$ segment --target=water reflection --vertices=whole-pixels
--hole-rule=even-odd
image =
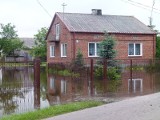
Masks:
[[[74,101],[78,101],[94,99],[102,100],[108,98],[115,98],[126,97],[149,94],[149,93],[158,92],[160,89],[160,83],[159,76],[160,78],[160,73],[156,72],[155,73],[151,72],[150,73],[143,70],[138,70],[132,71],[132,76],[129,70],[124,70],[121,74],[121,80],[107,80],[95,78],[91,80],[88,72],[81,74],[80,77],[66,77],[58,75],[52,74],[46,74],[45,69],[41,69],[40,86],[34,81],[34,72],[32,67],[4,67],[0,69],[0,116],[7,114],[17,113],[17,114],[35,110],[36,109],[47,107],[51,105],[60,104]]]
[[[50,104],[50,105],[62,103],[67,102],[82,100],[85,98],[98,97],[96,98],[101,97],[105,98],[110,97],[128,97],[132,96],[143,95],[159,91],[159,86],[160,85],[156,86],[155,82],[160,80],[156,79],[160,76],[156,73],[148,73],[144,71],[134,71],[132,72],[132,76],[131,78],[130,71],[125,70],[122,74],[121,72],[121,79],[119,80],[112,80],[108,81],[101,79],[95,79],[92,81],[87,77],[88,75],[81,77],[77,78],[71,77],[66,77],[55,75],[49,74],[48,76],[47,85],[48,83],[47,92],[48,100]]]
[[[33,75],[30,73],[33,73],[33,69],[32,68],[24,67],[4,67],[6,68],[1,68],[0,73],[1,78],[0,91],[0,104],[1,116],[4,114],[19,113],[23,112],[26,110],[33,109],[32,105],[33,97],[32,91],[33,89],[33,81],[32,83],[33,77],[32,79]]]

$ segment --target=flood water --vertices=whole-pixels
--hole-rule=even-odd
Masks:
[[[46,107],[53,105],[76,101],[89,100],[93,99],[98,100],[107,101],[107,99],[115,100],[120,99],[137,96],[158,92],[160,91],[160,73],[156,72],[147,72],[143,70],[137,70],[132,72],[132,76],[128,70],[122,71],[120,80],[107,81],[100,78],[96,78],[92,81],[90,81],[89,74],[87,72],[81,76],[77,77],[66,77],[50,73],[46,73],[46,69],[44,68],[41,69],[40,84],[40,89],[37,89],[34,83],[34,72],[33,67],[4,67],[0,69],[0,116],[16,113],[17,114],[23,113]]]

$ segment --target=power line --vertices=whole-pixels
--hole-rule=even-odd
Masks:
[[[52,17],[45,7],[41,4],[39,0],[37,0],[37,2],[43,9],[48,15],[52,18]]]
[[[143,9],[147,9],[145,10],[151,11],[152,7],[150,6],[145,5],[141,3],[133,1],[134,0],[120,0],[122,1],[130,4],[134,6],[139,7]],[[153,12],[160,14],[160,9],[154,8],[153,6]],[[159,12],[158,13],[158,11],[159,11]]]

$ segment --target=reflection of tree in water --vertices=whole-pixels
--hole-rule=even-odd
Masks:
[[[24,98],[24,96],[28,91],[29,90],[24,90],[23,88],[23,84],[24,84],[22,80],[24,80],[24,74],[29,74],[25,72],[21,69],[11,68],[12,69],[6,68],[8,69],[4,68],[3,71],[2,75],[3,77],[2,84],[0,86],[0,109],[4,111],[3,115],[4,114],[9,114],[15,112],[15,111],[18,106],[17,101],[15,99],[16,97],[23,98]]]
[[[22,92],[19,90],[18,89],[14,90],[9,88],[5,89],[6,88],[0,88],[0,102],[3,104],[0,106],[1,110],[3,107],[4,111],[4,114],[9,114],[14,112],[14,111],[18,106],[16,102],[17,101],[14,101],[13,97],[19,97],[23,98],[24,97],[23,93],[24,94],[22,90]]]

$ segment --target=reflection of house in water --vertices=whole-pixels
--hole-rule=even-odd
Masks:
[[[67,77],[59,76],[48,75],[47,90],[47,94],[48,100],[50,103],[51,104],[58,104],[60,103],[73,101],[77,99],[78,99],[79,96],[84,96],[88,95],[88,93],[87,80],[82,79],[78,78]]]
[[[0,85],[2,85],[2,68],[0,68]]]
[[[134,93],[140,92],[141,94],[143,91],[143,79],[128,79],[128,91],[131,92],[132,91]]]
[[[136,95],[140,95],[152,93],[154,92],[155,84],[155,75],[153,74],[146,73],[145,71],[139,70],[139,71],[137,70],[135,71],[133,71],[131,75],[130,71],[126,71],[123,73],[122,74],[122,81],[121,92],[122,90],[125,94],[125,91],[128,91],[129,94]]]

